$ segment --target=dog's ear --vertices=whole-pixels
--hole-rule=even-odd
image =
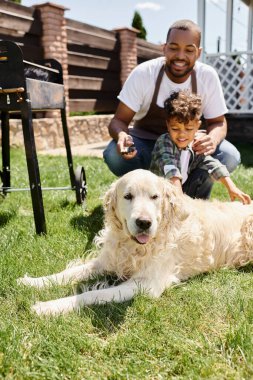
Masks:
[[[168,179],[164,179],[164,194],[166,198],[173,207],[176,204],[177,200],[179,197],[180,196],[179,189],[175,186],[170,183]]]
[[[189,215],[189,211],[187,206],[187,202],[185,201],[187,197],[183,194],[182,193],[179,188],[169,182],[169,180],[165,178],[164,181],[164,193],[165,203],[167,203],[167,208],[169,207],[173,210],[175,215],[178,219],[182,221],[186,219]]]
[[[116,214],[117,200],[117,186],[118,180],[111,185],[109,189],[105,194],[103,200],[103,206],[105,217],[105,223],[109,225],[109,226],[113,226],[117,228],[121,228],[123,226],[122,225]]]
[[[111,208],[115,206],[116,200],[116,182],[115,182],[111,184],[110,187],[105,194],[103,198],[103,207],[106,212]]]
[[[180,190],[174,185],[170,183],[168,179],[164,178],[163,179],[163,184],[164,194],[164,198],[169,202],[170,206],[174,207],[178,202],[180,198]]]

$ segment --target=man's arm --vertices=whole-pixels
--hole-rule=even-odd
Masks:
[[[118,136],[120,132],[124,132],[128,135],[128,127],[133,118],[135,114],[136,113],[123,103],[121,101],[118,106],[114,116],[110,123],[108,128],[109,130],[110,136],[116,141],[118,140]]]
[[[201,134],[194,140],[193,149],[197,155],[203,154],[210,155],[214,153],[216,149],[218,144],[226,137],[227,131],[227,124],[226,119],[224,115],[215,118],[206,120],[207,128],[207,134]]]
[[[120,155],[124,152],[125,148],[131,146],[133,143],[132,137],[129,134],[129,130],[128,128],[135,114],[135,112],[123,103],[121,101],[118,106],[115,114],[108,127],[110,136],[117,142],[117,148]],[[137,152],[136,151],[124,154],[123,158],[130,159],[135,156]]]

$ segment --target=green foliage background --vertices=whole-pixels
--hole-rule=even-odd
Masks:
[[[141,16],[139,12],[135,11],[132,22],[132,27],[136,28],[136,29],[140,30],[140,31],[137,36],[139,38],[146,40],[147,34],[147,32],[143,24],[143,21]]]

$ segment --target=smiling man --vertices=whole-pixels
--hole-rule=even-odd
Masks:
[[[240,155],[236,148],[225,139],[227,128],[225,116],[227,110],[220,81],[216,72],[212,67],[198,61],[201,53],[200,43],[201,39],[201,31],[197,24],[189,20],[181,20],[176,22],[170,27],[163,50],[164,56],[144,62],[134,69],[126,81],[118,97],[120,101],[114,117],[109,126],[109,132],[113,140],[109,144],[104,153],[104,159],[110,169],[115,175],[120,176],[130,171],[138,168],[149,169],[151,160],[151,154],[157,139],[160,135],[166,132],[166,114],[164,108],[164,102],[174,91],[189,90],[200,95],[202,104],[201,112],[205,120],[206,132],[198,135],[194,142],[193,149],[198,155],[205,154],[210,154],[217,158],[225,165],[230,172],[234,170],[240,161]],[[197,168],[188,179],[189,186],[185,192],[190,196],[204,199],[209,198],[213,182],[208,173]],[[128,127],[133,119],[134,127]]]

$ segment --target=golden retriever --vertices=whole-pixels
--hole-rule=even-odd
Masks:
[[[58,314],[76,310],[85,305],[100,304],[112,301],[119,302],[132,299],[136,293],[143,291],[154,297],[159,297],[165,289],[176,283],[198,274],[224,267],[237,267],[245,265],[253,259],[253,205],[244,205],[238,202],[228,202],[195,200],[185,195],[179,193],[177,189],[166,180],[148,171],[139,169],[128,173],[112,184],[104,199],[105,221],[105,226],[96,239],[96,243],[100,250],[98,257],[83,264],[66,269],[59,273],[44,277],[32,278],[27,276],[19,279],[19,283],[40,288],[54,284],[64,285],[70,283],[82,281],[103,273],[114,274],[123,281],[119,285],[103,289],[92,290],[68,297],[35,304],[32,309],[39,314]]]

